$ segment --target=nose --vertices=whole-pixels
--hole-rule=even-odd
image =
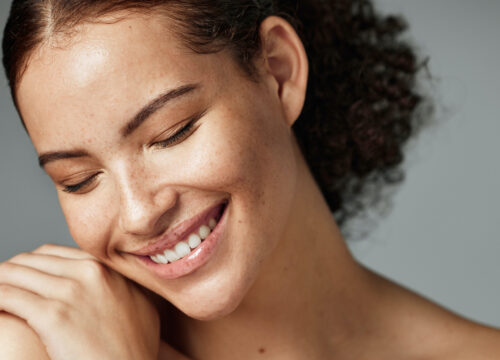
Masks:
[[[119,184],[120,190],[120,202],[119,225],[124,232],[135,235],[150,236],[156,234],[160,225],[160,220],[165,213],[170,209],[174,207],[177,201],[177,192],[170,185],[157,185],[153,179],[148,179],[142,176],[130,176],[123,179]]]

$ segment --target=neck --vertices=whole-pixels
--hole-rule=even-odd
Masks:
[[[330,358],[356,331],[355,326],[366,322],[368,290],[366,271],[354,260],[347,247],[323,197],[297,147],[297,157],[300,170],[295,201],[289,220],[289,224],[278,246],[262,266],[260,273],[244,299],[235,311],[221,319],[213,321],[199,321],[189,318],[178,312],[176,316],[177,329],[181,334],[182,339],[177,346],[195,358],[209,359],[240,358],[253,358],[253,354],[263,354],[272,359],[319,359]]]

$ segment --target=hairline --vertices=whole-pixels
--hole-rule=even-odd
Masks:
[[[18,71],[14,75],[14,82],[11,86],[11,92],[14,105],[18,113],[25,131],[29,134],[26,124],[22,116],[17,95],[22,79],[28,68],[33,58],[45,47],[50,46],[63,49],[65,46],[58,46],[58,40],[65,38],[69,40],[65,45],[69,47],[73,44],[74,38],[80,32],[77,28],[90,24],[114,24],[127,19],[133,16],[146,16],[152,13],[156,10],[162,8],[162,16],[173,21],[177,20],[173,16],[168,16],[166,7],[170,5],[164,4],[151,5],[146,7],[136,4],[129,4],[106,11],[100,12],[96,8],[86,14],[79,16],[77,20],[70,23],[58,23],[53,16],[48,16],[50,23],[46,26],[51,31],[46,31],[41,35],[42,39],[30,51],[26,52],[23,60],[20,64]],[[172,25],[170,30],[178,36],[181,29]]]
[[[182,24],[182,16],[178,17],[172,15],[179,15],[181,11],[175,11],[175,0],[170,4],[166,4],[140,5],[136,3],[132,4],[124,4],[115,8],[100,12],[97,7],[81,15],[75,21],[63,23],[59,23],[53,15],[48,15],[49,21],[48,27],[50,31],[46,31],[41,41],[29,51],[25,55],[25,57],[14,76],[14,83],[11,87],[12,97],[16,108],[20,116],[24,128],[27,131],[26,125],[22,117],[17,96],[18,89],[23,77],[36,53],[40,51],[46,46],[60,47],[56,45],[58,40],[63,38],[72,39],[79,33],[78,28],[88,24],[113,24],[127,19],[133,16],[146,16],[151,14],[156,11],[161,10],[159,15],[171,21],[169,30],[174,34],[191,50],[196,51],[185,40],[182,35],[182,27],[187,25]],[[258,81],[259,76],[253,67],[249,69],[242,69],[246,76],[253,81]],[[223,49],[221,48],[211,52],[214,53]],[[70,41],[65,45],[70,47]],[[239,68],[244,68],[238,62]]]
[[[114,9],[96,16],[96,14],[84,14],[75,21],[70,23],[60,24],[54,21],[52,16],[46,32],[40,35],[41,39],[38,44],[25,54],[24,58],[18,70],[15,74],[13,88],[16,94],[19,86],[19,85],[31,61],[37,52],[41,51],[44,47],[49,46],[62,49],[72,44],[76,34],[81,33],[78,29],[87,24],[112,24],[117,23],[135,15],[144,15],[149,12],[153,12],[153,8],[166,7],[165,3],[160,5],[153,5],[149,8],[142,7],[138,5]],[[69,39],[68,43],[63,46],[57,45],[63,39]],[[117,17],[113,15],[123,13]]]
[[[171,24],[165,24],[168,30],[178,37],[186,45],[188,45],[182,36],[182,26],[187,26],[180,23],[183,21],[170,14],[179,14],[179,11],[175,12],[175,1],[174,4],[161,4],[146,6],[135,4],[124,5],[99,14],[96,9],[94,14],[84,14],[75,21],[68,24],[60,24],[51,17],[49,26],[50,30],[45,33],[42,40],[32,49],[26,53],[22,62],[14,76],[14,83],[11,88],[15,106],[20,114],[18,101],[16,95],[23,77],[27,70],[31,61],[37,52],[41,51],[46,46],[50,46],[63,49],[65,46],[58,46],[58,40],[63,38],[72,39],[79,33],[78,28],[88,24],[114,24],[127,19],[133,16],[146,16],[152,13],[156,10],[161,9],[161,16],[171,21]],[[258,77],[253,68],[248,71],[244,71],[251,81],[257,81]],[[66,46],[73,44],[69,40]],[[194,50],[191,46],[187,46],[189,49]],[[25,127],[24,120],[20,117]]]

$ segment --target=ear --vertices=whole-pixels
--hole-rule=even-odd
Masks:
[[[306,53],[301,40],[293,28],[285,19],[275,16],[270,16],[261,23],[260,30],[262,53],[266,74],[273,85],[272,89],[279,98],[287,124],[291,127],[297,119],[302,111],[304,105],[307,86],[308,72],[308,62]]]

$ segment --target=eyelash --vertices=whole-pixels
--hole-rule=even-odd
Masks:
[[[83,181],[78,184],[74,185],[64,185],[63,187],[63,191],[69,193],[75,193],[85,186],[88,185],[94,181],[95,179],[100,173],[96,173],[87,179]]]
[[[159,147],[161,148],[165,148],[183,139],[191,129],[196,121],[202,116],[198,115],[197,115],[189,121],[186,125],[173,135],[165,140],[153,143],[151,146]]]
[[[153,143],[151,146],[156,146],[161,148],[165,148],[173,144],[178,142],[184,138],[192,128],[195,122],[201,118],[206,112],[201,112],[203,113],[198,114],[191,118],[187,124],[172,136],[165,140]],[[69,193],[75,193],[84,187],[92,183],[95,179],[100,173],[96,173],[87,179],[75,185],[63,185],[63,191]]]

